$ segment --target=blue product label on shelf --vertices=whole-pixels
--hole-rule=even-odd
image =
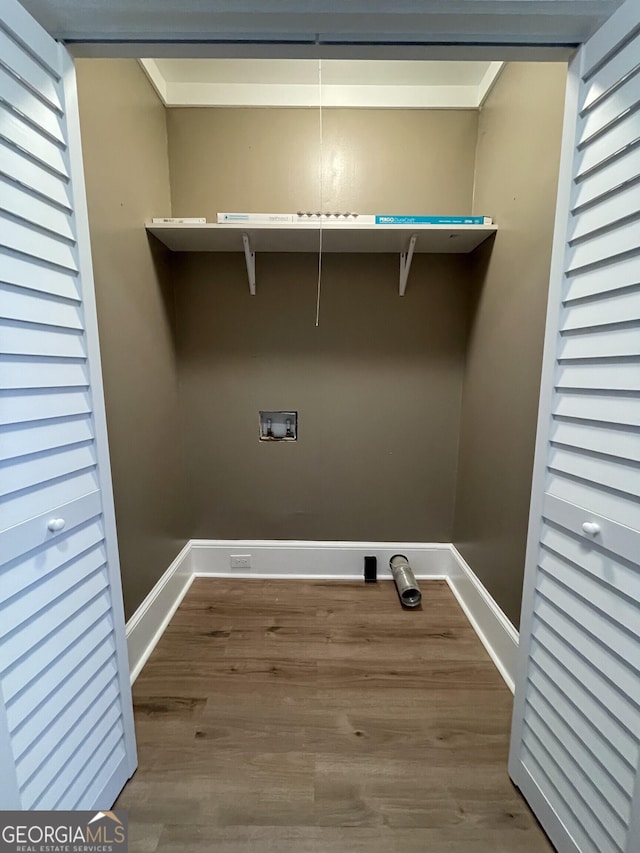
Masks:
[[[421,224],[444,225],[485,225],[485,216],[417,216],[375,215],[375,224],[386,225],[404,225]]]

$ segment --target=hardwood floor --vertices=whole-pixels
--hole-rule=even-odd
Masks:
[[[364,583],[197,579],[133,688],[140,766],[115,805],[128,810],[132,853],[361,853],[538,853],[553,850],[506,772],[512,697],[444,582],[422,582],[423,609],[402,610],[392,582]]]

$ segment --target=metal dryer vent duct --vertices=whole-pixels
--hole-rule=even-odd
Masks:
[[[404,555],[394,555],[390,561],[390,567],[393,577],[401,602],[404,606],[412,608],[421,604],[421,592],[418,587],[417,582],[408,560]]]

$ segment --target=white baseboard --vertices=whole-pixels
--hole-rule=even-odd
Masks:
[[[450,552],[453,560],[447,578],[447,582],[478,636],[512,693],[514,692],[518,652],[518,632],[455,547],[451,545]]]
[[[131,683],[133,683],[155,647],[189,588],[194,576],[191,564],[191,544],[189,541],[183,548],[126,624],[126,632]]]
[[[390,578],[389,560],[396,554],[402,553],[410,560],[417,578],[445,578],[450,562],[450,545],[446,543],[385,543],[330,541],[226,540],[192,540],[192,565],[195,576],[210,576],[244,578],[356,580],[363,579],[364,556],[376,556],[378,561],[378,577]],[[252,568],[240,570],[230,568],[230,555],[250,555]]]
[[[389,560],[395,554],[403,554],[409,559],[418,580],[446,580],[459,603],[509,688],[513,691],[518,647],[518,633],[454,546],[449,543],[389,543],[253,540],[190,540],[145,599],[126,626],[131,682],[135,681],[195,577],[331,580],[362,580],[364,556],[375,556],[378,561],[378,578],[391,579]],[[230,555],[250,556],[251,568],[239,570],[230,568]]]

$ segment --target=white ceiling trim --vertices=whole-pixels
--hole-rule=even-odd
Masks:
[[[156,61],[154,60],[145,60],[143,59],[138,61],[145,72],[156,92],[164,104],[167,106],[169,97],[167,89],[167,84],[164,77],[161,73]]]
[[[504,67],[505,63],[496,61],[491,63],[478,87],[478,107],[482,106],[496,83],[498,78]]]
[[[275,83],[262,84],[255,83],[176,82],[165,79],[156,61],[151,59],[141,59],[140,63],[162,101],[168,107],[318,107],[320,103],[320,90],[318,85]],[[495,83],[504,63],[492,62],[478,85],[322,85],[322,107],[335,108],[434,109],[478,109]]]

